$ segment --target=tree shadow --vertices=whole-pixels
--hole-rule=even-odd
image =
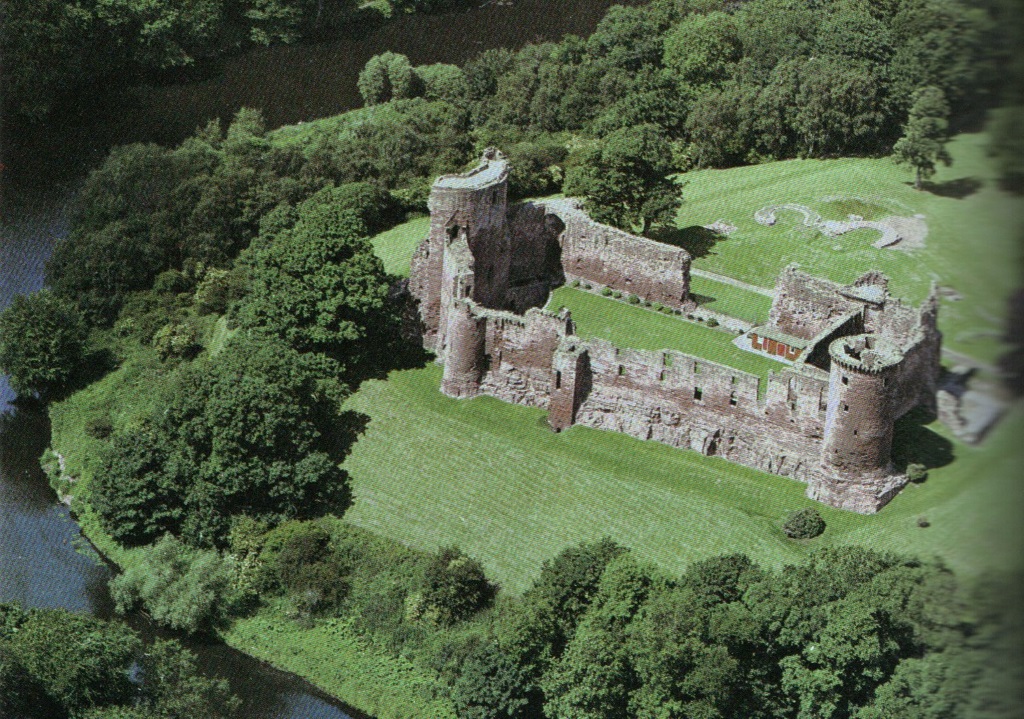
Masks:
[[[339,415],[324,432],[323,440],[325,450],[333,462],[340,464],[350,453],[352,448],[356,442],[365,432],[371,420],[371,416],[352,410],[346,410]]]
[[[934,413],[922,407],[918,407],[906,414],[895,423],[893,445],[893,462],[897,471],[904,472],[910,464],[921,464],[928,470],[946,466],[955,459],[952,443],[927,426],[935,420]]]
[[[716,301],[716,297],[691,292],[688,297],[699,305],[707,305]]]
[[[694,258],[702,258],[711,254],[714,247],[717,242],[726,238],[726,236],[698,224],[683,228],[677,228],[673,227],[659,228],[650,233],[651,238],[663,243],[685,249]]]
[[[922,184],[922,190],[937,196],[954,199],[964,199],[969,196],[975,194],[983,185],[982,181],[975,177],[964,177],[939,183],[927,181]],[[911,186],[914,183],[906,183]]]

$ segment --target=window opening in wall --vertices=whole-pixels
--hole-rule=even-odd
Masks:
[[[459,232],[459,227],[456,225],[452,225],[454,226],[449,227],[447,232],[448,238],[454,240],[458,236]]]
[[[736,376],[731,376],[730,379],[730,383],[734,385],[737,383],[737,379]]]
[[[667,367],[672,367],[672,357],[667,353],[663,353],[663,365]]]
[[[702,399],[702,389],[699,387],[695,387],[694,390],[694,400],[698,400],[698,401]]]
[[[882,381],[882,385],[883,387],[887,386],[888,382],[888,378],[883,378]]]
[[[499,189],[495,188],[492,191],[492,195],[491,200],[492,204],[497,203],[498,197],[498,190]]]
[[[843,411],[849,412],[849,406],[848,404],[844,404],[843,407]]]
[[[693,373],[696,374],[700,372],[700,367],[698,363],[694,361],[693,369]]]
[[[730,398],[729,402],[731,406],[736,406],[738,403],[737,397],[735,392],[731,392]]]
[[[848,385],[849,381],[848,377],[844,375],[841,379],[843,385]]]
[[[853,435],[856,436],[858,435],[858,430],[854,429],[856,430],[853,430]]]
[[[623,377],[625,373],[623,365],[619,365],[618,368],[618,375]]]
[[[664,381],[665,379],[665,372],[663,371],[661,371],[659,375],[659,381]]]
[[[561,385],[561,373],[560,371],[556,371],[555,376],[555,389],[560,389]]]

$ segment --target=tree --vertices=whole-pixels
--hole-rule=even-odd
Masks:
[[[488,581],[479,562],[469,557],[454,547],[445,547],[433,556],[426,568],[421,592],[423,616],[434,620],[442,626],[448,626],[465,619],[489,605],[493,601],[497,587]]]
[[[234,574],[232,561],[212,550],[198,550],[187,548],[170,535],[166,535],[146,550],[142,559],[110,582],[110,588],[119,612],[126,613],[141,604],[157,623],[192,634],[208,631],[229,613],[231,602],[231,590]]]
[[[492,641],[483,641],[474,646],[462,663],[457,677],[453,684],[450,697],[460,719],[514,719],[521,716],[530,703],[531,682],[526,668]]]
[[[897,163],[912,166],[915,170],[915,189],[922,189],[923,181],[935,175],[937,161],[949,166],[953,160],[945,147],[948,136],[948,122],[949,108],[942,91],[938,87],[930,86],[919,89],[914,93],[907,123],[904,127],[904,134],[896,143],[893,149],[893,156]]]
[[[680,187],[666,176],[672,171],[672,152],[663,131],[651,124],[616,130],[600,142],[588,147],[579,154],[574,165],[567,172],[564,188],[565,194],[584,197],[584,206],[594,219],[625,229],[646,233],[652,225],[671,223],[681,203]]]
[[[238,306],[236,317],[241,328],[280,339],[302,352],[321,352],[350,367],[361,366],[368,336],[381,334],[388,324],[386,316],[389,282],[382,263],[366,238],[367,228],[361,217],[343,204],[316,199],[299,207],[299,220],[293,228],[280,232],[271,244],[251,253],[248,292]],[[331,191],[326,199],[339,193]]]
[[[394,100],[413,97],[415,93],[416,76],[408,59],[405,55],[394,53],[389,51],[370,58],[359,75],[358,88],[366,106],[379,104]]]
[[[95,618],[62,610],[31,610],[26,612],[9,640],[10,649],[21,665],[38,683],[49,698],[67,710],[74,712],[97,706],[119,703],[128,700],[134,691],[128,673],[141,644],[134,632],[124,624],[108,623]]]
[[[45,398],[63,391],[83,358],[87,333],[82,317],[74,306],[45,288],[33,294],[16,296],[9,307],[0,314],[0,371],[8,374],[11,387],[20,394],[38,394]]]

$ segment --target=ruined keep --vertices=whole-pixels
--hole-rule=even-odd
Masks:
[[[434,183],[430,198],[431,230],[414,255],[409,287],[418,304],[424,343],[444,366],[441,391],[452,397],[494,396],[505,401],[547,409],[549,425],[557,431],[579,424],[663,442],[803,481],[811,498],[864,514],[879,510],[906,484],[906,477],[895,470],[891,458],[894,422],[915,406],[935,407],[941,336],[936,327],[937,296],[934,290],[919,308],[890,297],[885,276],[871,271],[847,286],[810,276],[791,265],[779,277],[767,326],[752,329],[751,350],[765,350],[767,337],[790,361],[766,379],[703,358],[674,351],[650,351],[616,347],[605,340],[576,337],[570,314],[543,310],[552,288],[576,279],[681,310],[694,307],[689,295],[690,258],[686,251],[596,223],[572,200],[507,204],[508,163],[499,152],[489,149],[478,167],[466,174],[442,176]]]

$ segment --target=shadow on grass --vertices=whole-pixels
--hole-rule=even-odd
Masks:
[[[951,463],[955,457],[952,443],[927,426],[934,420],[934,415],[926,409],[918,407],[909,413],[895,423],[893,446],[893,461],[898,472],[905,472],[909,464],[921,464],[928,470],[945,466]]]
[[[691,292],[688,297],[699,305],[707,305],[713,303],[718,299],[715,297]]]
[[[715,245],[719,241],[725,239],[724,235],[699,225],[695,225],[683,228],[659,228],[650,234],[651,238],[662,243],[683,248],[695,259],[705,257],[711,254]]]
[[[937,196],[954,199],[964,199],[969,196],[974,194],[982,187],[982,183],[978,178],[972,177],[964,177],[940,183],[924,182],[921,189]],[[906,183],[911,185],[914,183]]]

